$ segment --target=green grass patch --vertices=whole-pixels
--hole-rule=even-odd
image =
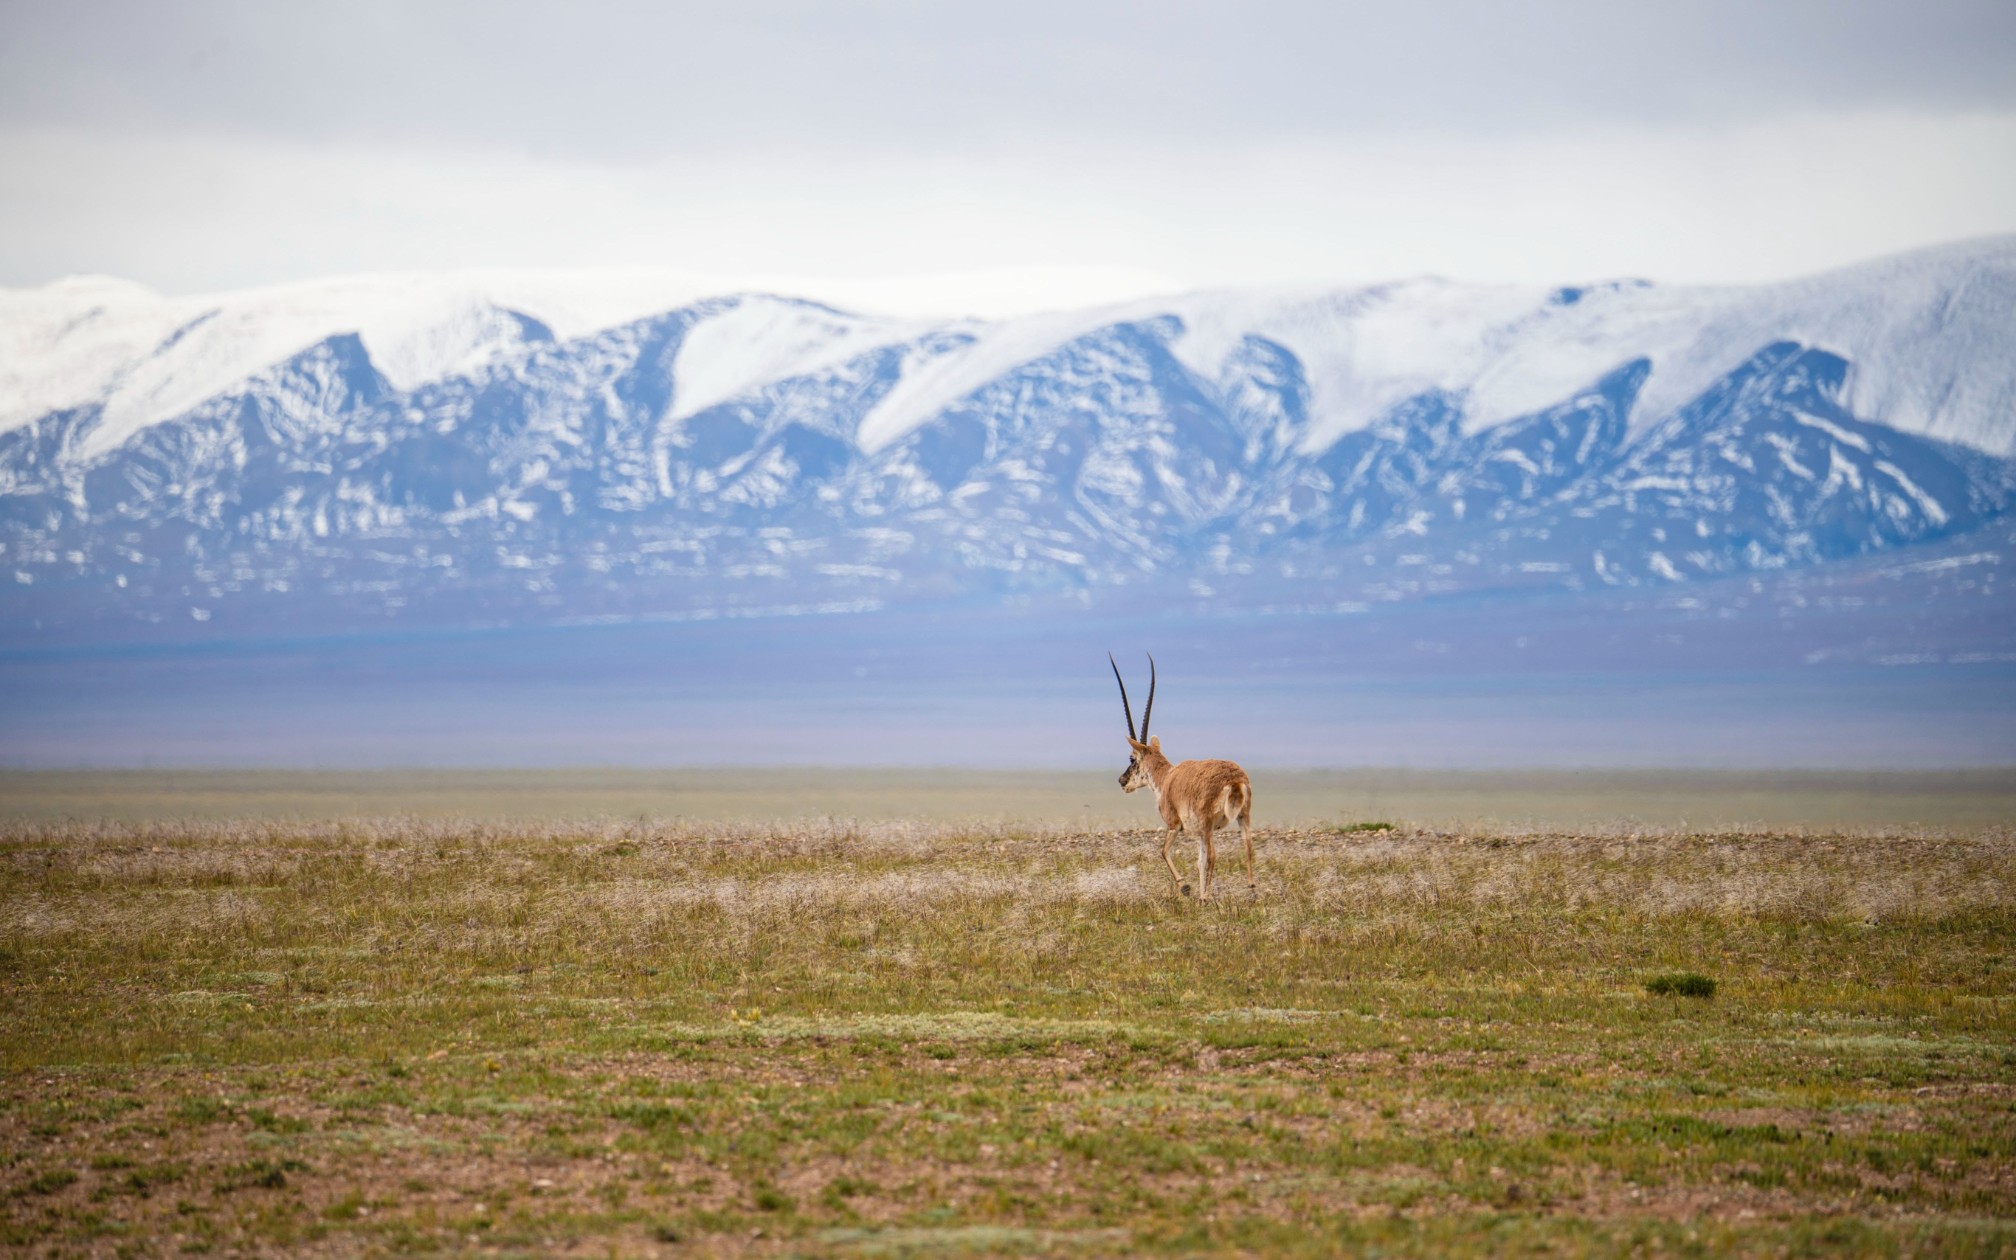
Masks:
[[[1697,998],[1710,998],[1716,993],[1717,984],[1713,979],[1695,972],[1680,972],[1655,975],[1644,982],[1646,993],[1656,996],[1677,996]]]

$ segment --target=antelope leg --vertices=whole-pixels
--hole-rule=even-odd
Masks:
[[[1162,845],[1162,856],[1170,872],[1174,884],[1180,892],[1187,892],[1171,857],[1170,848],[1177,834],[1177,830],[1173,828],[1166,829]]]
[[[1244,842],[1245,858],[1249,881],[1249,890],[1257,891],[1257,884],[1254,874],[1254,849],[1250,817],[1242,817],[1241,822],[1242,837]]]

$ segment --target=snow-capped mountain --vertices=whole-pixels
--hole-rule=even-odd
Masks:
[[[382,277],[174,300],[113,280],[79,280],[0,294],[0,567],[12,580],[0,617],[18,638],[146,626],[330,629],[369,623],[468,624],[869,607],[952,599],[1241,601],[1243,606],[1331,608],[1465,591],[1655,586],[1825,562],[1955,538],[1996,523],[2016,497],[2016,237],[1926,250],[1792,283],[1712,290],[1620,282],[1548,289],[1419,280],[1348,290],[1203,293],[994,321],[866,316],[783,295],[677,293],[677,284],[539,276]]]

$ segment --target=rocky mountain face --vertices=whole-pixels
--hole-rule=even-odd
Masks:
[[[215,378],[230,312],[199,311],[89,381],[28,392],[69,399],[0,433],[0,626],[17,642],[645,618],[986,604],[1340,610],[1447,595],[1676,587],[1948,542],[1996,524],[2016,500],[2015,244],[2000,240],[1767,290],[1670,293],[1643,285],[1474,296],[1437,282],[1316,296],[1213,295],[999,324],[878,322],[783,297],[730,295],[563,337],[533,312],[478,301],[433,369],[337,326],[170,415],[136,409],[133,381],[171,371],[199,342]],[[43,308],[16,341],[61,362],[64,342],[120,315]]]

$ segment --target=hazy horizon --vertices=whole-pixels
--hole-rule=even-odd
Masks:
[[[1582,614],[1561,601],[1480,606],[1454,621],[1436,609],[1396,609],[1379,616],[1221,619],[1089,616],[1073,623],[981,616],[836,615],[390,633],[0,652],[0,689],[13,697],[14,721],[0,728],[0,766],[19,768],[383,768],[796,766],[896,768],[1120,769],[1126,728],[1105,652],[1120,654],[1137,717],[1147,700],[1146,650],[1160,666],[1153,730],[1174,757],[1226,757],[1269,768],[1942,770],[2016,765],[2016,663],[1803,666],[1774,652],[1729,655],[1710,637],[1683,651],[1661,644],[1668,623],[1638,624],[1629,643],[1595,656],[1579,641],[1516,647],[1513,637],[1550,636]],[[1443,636],[1435,651],[1420,648],[1421,634]]]

